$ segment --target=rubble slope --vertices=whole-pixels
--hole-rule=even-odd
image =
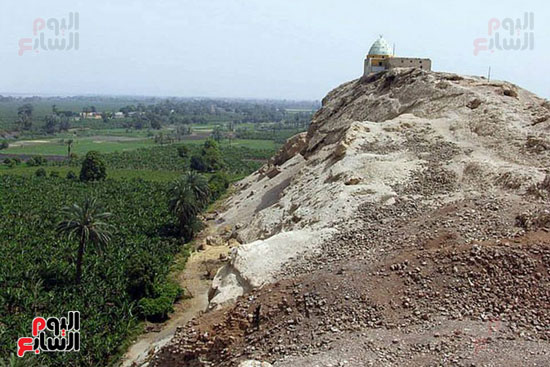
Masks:
[[[333,233],[338,224],[353,225],[355,212],[361,203],[393,204],[397,198],[411,197],[420,202],[451,201],[483,193],[518,197],[542,182],[547,173],[550,142],[548,135],[550,104],[531,93],[507,82],[488,81],[482,78],[424,71],[416,69],[395,69],[346,83],[331,91],[323,100],[322,108],[315,114],[308,132],[292,138],[269,164],[238,184],[238,192],[229,199],[227,211],[220,215],[221,226],[231,228],[227,236],[251,245],[234,251],[231,262],[217,275],[212,292],[212,307],[224,304],[250,289],[249,284],[260,286],[273,281],[282,264],[319,250],[318,245],[327,233]],[[250,271],[247,266],[261,260],[266,245],[277,249],[270,254],[272,261],[266,271]],[[293,238],[291,246],[287,238]]]
[[[251,359],[278,366],[309,366],[544,365],[550,358],[550,148],[550,103],[510,83],[411,69],[395,69],[348,82],[329,92],[306,134],[294,137],[270,163],[241,182],[218,219],[221,236],[235,246],[227,264],[217,272],[210,295],[212,310],[180,328],[171,342],[156,355],[150,366],[227,366],[254,365]]]

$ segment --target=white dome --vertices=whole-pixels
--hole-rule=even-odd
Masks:
[[[368,53],[368,55],[392,55],[392,50],[390,46],[386,40],[380,36],[380,38],[375,41],[371,47]]]

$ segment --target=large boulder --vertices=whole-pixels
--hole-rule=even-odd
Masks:
[[[305,253],[312,252],[335,231],[330,229],[318,231],[299,231],[283,232],[273,236],[268,239],[255,241],[232,249],[229,262],[220,269],[213,280],[209,296],[211,309],[228,303],[252,289],[271,283],[277,279],[283,266],[291,260],[297,258]]]
[[[283,147],[279,150],[277,154],[270,159],[268,163],[272,165],[280,166],[294,156],[301,153],[307,146],[306,135],[307,137],[307,132],[303,132],[292,137],[287,140]]]

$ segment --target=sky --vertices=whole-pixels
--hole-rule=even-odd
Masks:
[[[550,98],[550,22],[550,1],[454,1],[280,0],[96,0],[92,1],[66,0],[3,0],[0,4],[0,94],[63,95],[126,95],[294,99],[322,99],[332,88],[362,75],[365,54],[381,33],[390,44],[395,44],[397,56],[430,57],[433,70],[470,75],[486,75],[490,66],[492,78],[511,81],[546,98]],[[18,56],[20,39],[34,39],[33,26],[35,19],[68,19],[70,12],[78,12],[79,18],[78,49],[26,51]],[[474,40],[480,38],[488,40],[499,30],[501,38],[509,35],[502,27],[488,36],[489,20],[523,19],[525,12],[534,12],[533,50],[483,50],[474,56]],[[46,40],[55,36],[46,26],[42,31]]]

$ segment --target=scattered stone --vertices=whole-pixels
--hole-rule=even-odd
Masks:
[[[248,361],[244,361],[239,364],[239,367],[269,367],[273,366],[269,363],[267,362],[262,362],[254,360],[246,360]]]
[[[397,69],[347,83],[330,92],[313,119],[308,133],[288,145],[272,163],[243,181],[238,199],[229,202],[230,209],[220,214],[234,229],[223,238],[243,239],[213,281],[210,304],[221,306],[179,328],[174,337],[155,357],[151,366],[237,367],[241,362],[270,363],[281,367],[328,366],[361,366],[486,365],[488,352],[494,365],[545,365],[550,355],[550,320],[550,213],[548,209],[550,178],[544,178],[550,157],[549,134],[541,125],[534,127],[530,122],[548,114],[548,106],[537,97],[508,83],[442,73]],[[313,244],[321,230],[331,229],[323,241]]]
[[[480,99],[476,98],[467,103],[467,107],[471,109],[476,109],[481,105],[482,101]]]

